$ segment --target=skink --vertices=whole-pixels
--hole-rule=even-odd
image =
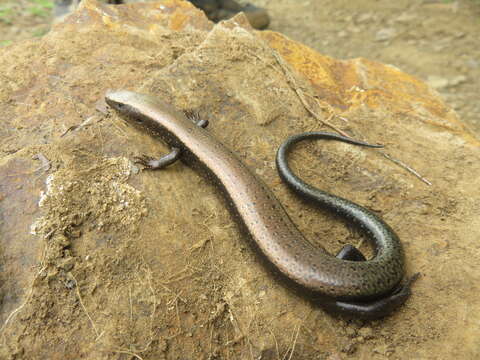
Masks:
[[[151,96],[123,90],[106,93],[106,102],[127,120],[139,125],[165,141],[172,149],[171,153],[158,160],[144,157],[137,160],[148,168],[156,169],[165,167],[180,158],[205,174],[220,187],[235,211],[235,218],[240,221],[265,257],[282,273],[299,285],[322,295],[322,302],[327,308],[362,318],[378,318],[386,315],[406,301],[410,294],[410,284],[414,277],[401,286],[400,283],[404,275],[404,254],[398,238],[390,227],[373,213],[347,200],[328,194],[310,186],[293,174],[288,166],[286,157],[292,146],[299,141],[312,137],[338,140],[365,146],[376,146],[329,133],[310,133],[298,135],[288,139],[280,148],[277,155],[277,167],[282,178],[294,190],[306,198],[319,202],[360,225],[369,234],[375,245],[376,253],[372,260],[366,260],[358,249],[351,246],[344,247],[336,257],[330,255],[323,248],[315,246],[308,242],[294,224],[269,188],[259,179],[227,148],[217,140],[205,129],[207,122],[197,118],[193,120],[159,99]]]

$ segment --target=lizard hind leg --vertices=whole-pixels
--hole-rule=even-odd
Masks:
[[[365,319],[374,319],[383,317],[390,313],[394,309],[403,304],[411,294],[411,285],[419,276],[419,272],[407,280],[404,284],[400,284],[390,293],[381,298],[367,301],[343,301],[337,300],[329,301],[327,307],[335,312]],[[358,249],[348,243],[337,253],[336,257],[343,260],[356,261],[366,261],[365,257]]]
[[[337,253],[336,257],[343,260],[358,261],[366,261],[366,259],[364,255],[356,248],[353,245],[347,244]]]

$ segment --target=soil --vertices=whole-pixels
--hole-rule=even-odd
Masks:
[[[477,36],[480,30],[480,1],[444,1],[427,0],[419,1],[405,0],[381,2],[373,0],[304,1],[286,0],[255,0],[256,5],[268,8],[272,19],[270,29],[285,34],[295,40],[303,43],[323,54],[342,59],[362,57],[393,65],[405,72],[424,80],[441,93],[447,103],[455,109],[461,118],[476,134],[480,136],[480,103],[479,99],[480,87],[480,48]]]
[[[343,359],[352,355],[356,358],[398,358],[402,347],[415,349],[411,358],[435,358],[424,355],[436,353],[431,340],[443,341],[454,320],[446,317],[432,325],[426,325],[432,316],[436,286],[446,288],[440,311],[450,311],[444,303],[454,303],[460,290],[471,305],[476,284],[463,279],[461,283],[439,282],[443,271],[453,273],[462,266],[472,266],[457,248],[450,249],[448,228],[440,223],[444,218],[466,216],[462,211],[465,204],[453,202],[454,193],[436,194],[433,189],[428,195],[435,206],[419,200],[425,190],[410,189],[407,181],[395,187],[398,181],[383,182],[383,192],[369,194],[371,174],[356,186],[371,205],[391,193],[406,194],[401,205],[383,209],[393,217],[403,218],[414,213],[419,224],[428,221],[432,207],[437,223],[430,222],[423,237],[437,231],[439,242],[432,245],[423,243],[416,250],[417,267],[431,279],[419,293],[424,300],[414,314],[401,311],[394,318],[402,317],[402,327],[393,321],[368,323],[317,317],[316,313],[302,313],[302,299],[285,303],[283,290],[269,287],[268,275],[252,276],[258,270],[256,258],[247,246],[229,241],[237,235],[227,211],[216,212],[217,194],[201,177],[191,179],[195,172],[186,168],[170,170],[175,183],[190,192],[169,191],[171,183],[147,173],[142,193],[150,194],[162,184],[165,196],[158,201],[140,196],[126,182],[126,172],[133,171],[122,159],[94,162],[86,156],[98,139],[92,134],[92,146],[79,149],[67,139],[51,152],[44,152],[54,164],[62,162],[68,171],[57,171],[43,204],[61,212],[65,208],[76,217],[65,222],[86,227],[85,234],[75,234],[75,226],[68,229],[70,238],[83,236],[82,244],[71,244],[65,237],[52,237],[45,261],[58,272],[38,272],[49,288],[38,286],[28,296],[32,304],[21,312],[22,334],[30,335],[27,340],[40,338],[40,333],[52,334],[39,354],[82,354],[81,358],[91,358],[93,342],[74,338],[79,334],[94,333],[95,344],[118,344],[118,349],[111,346],[101,359],[147,359],[146,348],[158,358],[186,359],[184,353],[198,355],[190,358],[313,359]],[[375,0],[341,1],[252,0],[256,5],[267,7],[272,17],[271,30],[281,32],[321,53],[340,58],[364,57],[391,64],[430,82],[460,114],[461,118],[480,135],[479,104],[474,96],[478,94],[479,48],[475,44],[475,31],[479,27],[480,5],[467,1],[456,3],[400,1],[381,9]],[[0,33],[8,35],[0,41],[16,41],[38,35],[48,30],[51,17],[41,12],[31,13],[32,1],[1,1],[1,7],[12,6],[15,16],[8,22],[0,22]],[[102,145],[107,151],[115,140],[131,152],[157,150],[158,144],[147,136],[141,138],[144,148],[126,141],[123,127],[112,131],[112,123],[105,121],[98,123],[99,129],[113,136],[105,144],[100,130]],[[68,203],[58,184],[72,184],[78,197],[98,199],[99,214],[83,214],[82,202]],[[239,121],[230,124],[240,137],[232,140],[248,159],[253,159],[251,142],[258,142],[273,152],[265,139],[242,138]],[[198,239],[193,238],[199,232],[196,220],[179,214],[190,211],[191,193],[205,200],[194,212],[212,234]],[[347,161],[336,161],[333,156],[325,160],[343,175],[328,185],[335,188],[337,180],[357,181]],[[441,271],[432,272],[421,257],[427,252],[431,258],[451,252],[451,262],[438,264]],[[240,335],[242,328],[250,337],[261,338],[270,333],[279,347],[253,348],[251,338]],[[115,218],[109,209],[119,203],[130,203],[130,218]],[[466,306],[454,328],[476,322],[475,310]],[[143,233],[136,225],[148,206],[151,213],[143,229],[155,229],[155,234]],[[468,165],[460,150],[452,153],[445,163]],[[109,228],[118,223],[125,224],[125,234],[116,238],[110,236]],[[267,304],[276,315],[275,319],[252,316]],[[472,331],[469,336],[449,339],[460,346],[477,341]],[[162,244],[144,242],[139,248],[136,238],[155,238],[158,232],[162,234]],[[450,178],[440,176],[440,166],[430,172],[445,189]],[[311,221],[311,238],[325,231],[322,223]],[[295,204],[296,223],[306,222],[307,212]],[[239,256],[229,264],[216,263],[232,254],[232,245]],[[8,349],[12,358],[23,359],[25,349]],[[291,324],[291,333],[279,333],[278,322]],[[94,224],[105,229],[105,236],[98,239],[96,229],[87,229]],[[316,325],[313,329],[299,323],[297,317],[308,319]],[[164,203],[179,203],[168,215]],[[347,237],[349,232],[339,226],[333,230]],[[157,252],[152,251],[157,246],[164,255],[159,264]],[[177,221],[163,223],[160,213]],[[314,330],[321,326],[331,329],[330,334]],[[29,169],[10,170],[6,173],[23,174]],[[76,178],[87,178],[86,173],[91,182],[75,183]],[[37,232],[48,235],[48,227],[38,227]],[[222,123],[212,126],[212,131],[220,133]],[[122,197],[110,203],[103,201],[118,196],[118,188]],[[273,169],[266,168],[270,179],[276,178]],[[414,239],[416,225],[406,231]],[[105,183],[114,184],[110,189],[97,186]],[[75,262],[75,276],[67,275]],[[359,162],[358,154],[353,153],[351,162]],[[180,265],[178,254],[188,254]],[[183,238],[172,234],[182,228]],[[223,293],[222,286],[236,291]],[[75,289],[74,297],[64,289]],[[466,193],[474,191],[465,185],[463,189]],[[450,167],[447,175],[456,179]],[[104,173],[111,174],[109,179],[102,179]],[[180,283],[189,280],[187,289]],[[20,344],[23,339],[11,337]],[[255,283],[246,282],[255,277]]]
[[[268,9],[271,19],[270,30],[277,31],[322,53],[340,59],[363,57],[392,65],[427,82],[441,94],[449,105],[455,109],[460,117],[474,133],[480,136],[480,57],[480,48],[477,37],[480,30],[480,0],[449,1],[438,0],[379,2],[375,0],[300,1],[294,0],[249,0],[256,5]],[[44,35],[49,29],[53,19],[48,5],[48,1],[18,0],[0,0],[0,46],[15,41]]]

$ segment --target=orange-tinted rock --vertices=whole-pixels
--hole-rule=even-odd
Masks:
[[[173,1],[107,6],[90,0],[43,38],[2,47],[0,93],[0,246],[2,306],[0,310],[5,342],[0,349],[0,358],[57,359],[140,357],[144,359],[203,358],[211,357],[239,359],[276,354],[276,343],[282,358],[296,338],[294,358],[337,357],[343,349],[357,349],[352,358],[369,358],[375,353],[395,354],[398,358],[475,358],[478,354],[479,301],[478,296],[480,209],[478,185],[480,147],[437,93],[418,80],[390,66],[363,59],[344,61],[324,56],[275,32],[254,32],[242,16],[214,26],[188,2]],[[274,156],[277,147],[288,135],[309,130],[329,130],[311,112],[358,138],[387,145],[385,152],[413,168],[432,183],[432,187],[375,151],[334,143],[304,144],[292,156],[292,165],[307,182],[367,206],[381,214],[399,234],[405,247],[409,274],[419,271],[424,275],[414,286],[414,295],[401,310],[384,320],[370,325],[373,334],[357,345],[345,329],[344,322],[327,315],[322,309],[277,282],[234,223],[216,187],[180,162],[161,172],[141,172],[128,160],[139,154],[159,155],[167,150],[161,142],[126,125],[118,116],[109,114],[102,100],[106,89],[120,88],[156,94],[182,109],[195,109],[210,120],[209,130],[243,159],[273,190],[306,237],[334,252],[347,242],[360,243],[360,236],[333,216],[310,207],[288,192],[275,173]],[[32,158],[40,153],[50,164]]]

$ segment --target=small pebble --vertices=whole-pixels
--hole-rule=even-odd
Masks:
[[[343,346],[341,351],[345,353],[350,355],[354,353],[355,353],[356,349],[356,344],[352,342],[350,342]]]
[[[74,288],[75,288],[76,285],[74,280],[70,279],[65,282],[65,287],[70,290]]]
[[[451,86],[455,86],[466,82],[467,81],[467,77],[463,75],[459,75],[449,80],[449,85]]]
[[[393,39],[396,35],[396,30],[393,28],[383,28],[378,31],[375,36],[375,41],[380,42],[387,41]]]
[[[447,87],[448,85],[449,84],[448,79],[433,75],[429,75],[427,79],[427,84],[433,88],[437,90]]]
[[[363,344],[365,342],[365,338],[362,336],[357,336],[359,337],[355,338],[355,341],[358,343]]]
[[[369,22],[372,20],[373,20],[373,14],[371,13],[362,13],[364,14],[360,14],[357,18],[356,16],[355,22],[358,24]]]
[[[345,329],[347,336],[352,337],[352,338],[356,336],[357,332],[355,328],[351,327],[348,327]]]
[[[374,333],[372,328],[370,327],[364,327],[359,330],[359,335],[365,338],[365,339],[369,339],[373,338]]]

